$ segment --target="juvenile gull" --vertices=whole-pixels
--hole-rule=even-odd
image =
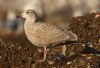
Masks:
[[[77,40],[77,38],[76,34],[75,34],[70,31],[68,31],[60,27],[58,27],[54,25],[49,24],[42,22],[36,22],[37,16],[36,12],[34,10],[30,9],[26,10],[24,13],[23,11],[22,17],[25,18],[26,18],[26,20],[24,24],[24,27],[26,35],[29,41],[33,44],[39,47],[43,47],[44,49],[44,58],[41,60],[38,61],[45,61],[46,59],[47,52],[47,48],[49,45],[58,43],[62,41],[69,40]],[[65,56],[66,47],[65,44],[63,47],[62,45],[62,52]]]

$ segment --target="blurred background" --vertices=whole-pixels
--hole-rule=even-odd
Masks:
[[[64,28],[69,29],[69,24],[70,22],[68,20],[69,18],[74,17],[86,15],[92,13],[98,13],[100,10],[100,0],[19,0],[21,1],[17,0],[0,0],[0,36],[7,36],[12,34],[16,35],[20,35],[24,33],[23,27],[24,21],[20,16],[23,11],[29,9],[34,9],[38,15],[38,21],[42,21],[48,23],[54,24],[60,26]]]

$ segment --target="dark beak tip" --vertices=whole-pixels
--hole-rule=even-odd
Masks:
[[[20,18],[22,16],[16,16],[16,18]]]

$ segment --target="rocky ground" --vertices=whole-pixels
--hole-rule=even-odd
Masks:
[[[32,45],[27,39],[25,35],[18,36],[10,35],[5,36],[1,36],[0,41],[0,68],[100,68],[100,16],[97,15],[97,13],[93,13],[88,15],[80,17],[74,17],[70,19],[69,18],[70,25],[70,29],[68,30],[71,30],[78,35],[79,39],[80,40],[84,40],[91,43],[90,48],[88,46],[87,50],[84,45],[86,44],[70,44],[65,47],[67,47],[66,56],[58,56],[58,55],[61,51],[61,46],[53,48],[50,48],[50,51],[48,52],[47,59],[45,62],[41,63],[35,63],[37,60],[42,59],[43,55],[43,50],[40,50],[43,48],[38,48]],[[93,54],[89,53],[91,52],[95,53]]]

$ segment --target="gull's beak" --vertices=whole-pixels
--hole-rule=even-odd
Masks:
[[[16,16],[16,18],[21,18],[21,16]]]
[[[23,13],[21,14],[16,16],[16,18],[24,18],[24,14]]]
[[[16,16],[16,18],[20,18],[24,20],[23,21],[27,20],[23,17],[23,14]]]

